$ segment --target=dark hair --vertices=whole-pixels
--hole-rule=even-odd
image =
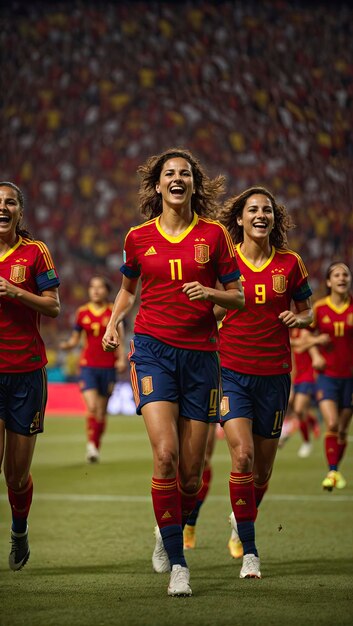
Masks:
[[[113,288],[113,286],[111,282],[107,277],[100,275],[93,275],[90,280],[89,282],[89,286],[91,284],[92,280],[97,279],[101,280],[101,281],[104,285],[109,295],[112,292]]]
[[[243,232],[243,227],[237,223],[237,218],[242,216],[243,209],[248,198],[255,194],[259,194],[266,195],[271,201],[274,213],[274,227],[270,234],[270,244],[277,248],[287,248],[287,231],[295,226],[287,212],[285,206],[277,203],[272,193],[264,187],[260,186],[254,186],[244,190],[241,194],[229,198],[224,204],[222,211],[220,212],[219,219],[228,230],[234,242],[238,243],[242,242],[244,237]]]
[[[22,192],[18,186],[11,182],[5,181],[0,181],[0,187],[4,187],[4,186],[12,188],[16,192],[18,201],[22,210],[24,209],[24,196]],[[33,239],[33,237],[29,231],[25,227],[23,223],[22,218],[16,226],[16,234],[26,238]]]
[[[159,155],[149,157],[145,163],[139,167],[137,171],[141,178],[139,193],[140,205],[141,214],[150,219],[154,218],[162,213],[162,196],[156,192],[156,186],[159,181],[161,172],[166,161],[172,158],[183,158],[191,165],[195,188],[195,192],[192,197],[191,204],[192,210],[199,215],[210,217],[214,217],[219,209],[217,198],[224,190],[225,177],[220,175],[213,179],[209,178],[204,171],[197,158],[193,156],[189,150],[181,148],[171,148]]]

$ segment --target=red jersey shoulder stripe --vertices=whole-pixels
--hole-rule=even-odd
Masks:
[[[27,239],[23,239],[22,242],[25,246],[29,246],[33,245],[39,248],[39,249],[42,253],[46,264],[48,269],[52,269],[54,266],[53,260],[49,251],[47,247],[43,242],[36,240]]]
[[[301,273],[304,278],[308,276],[308,273],[304,264],[299,254],[298,254],[292,250],[288,249],[276,249],[276,251],[280,254],[288,254],[293,256],[296,257]]]
[[[200,219],[207,223],[213,224],[221,229],[224,233],[227,244],[228,250],[230,254],[231,258],[235,256],[234,243],[230,235],[230,234],[223,224],[217,220],[215,220],[201,216],[199,216],[199,220]]]

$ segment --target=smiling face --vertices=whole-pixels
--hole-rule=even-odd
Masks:
[[[246,200],[241,217],[236,218],[238,225],[243,226],[244,233],[244,237],[247,236],[252,239],[261,239],[268,238],[274,225],[275,218],[272,203],[269,197],[263,194],[253,194]]]
[[[0,187],[0,237],[9,242],[14,236],[16,232],[16,227],[20,221],[23,215],[23,212],[17,192],[11,187],[5,185]]]
[[[334,266],[330,273],[329,277],[327,281],[327,285],[331,292],[343,296],[349,293],[351,288],[352,280],[352,276],[348,268],[345,264],[338,264]]]
[[[180,157],[174,157],[165,162],[161,171],[159,181],[156,186],[157,193],[161,193],[164,203],[174,208],[179,207],[184,207],[190,204],[192,195],[194,190],[194,182],[192,168],[191,164],[185,159]]]

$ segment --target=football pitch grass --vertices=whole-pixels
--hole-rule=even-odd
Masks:
[[[88,465],[84,462],[85,438],[83,418],[46,417],[45,434],[39,436],[33,464],[34,498],[29,520],[31,558],[19,573],[8,570],[10,512],[2,474],[0,481],[0,626],[212,626],[295,626],[339,626],[353,623],[353,445],[352,436],[341,468],[348,486],[342,491],[323,492],[321,482],[326,472],[322,439],[315,441],[313,455],[307,459],[298,459],[297,451],[301,441],[297,432],[278,454],[270,487],[261,505],[257,522],[257,542],[261,559],[262,580],[239,580],[240,561],[231,559],[227,549],[230,528],[228,522],[229,513],[228,480],[230,469],[229,454],[225,440],[217,441],[213,462],[213,481],[209,495],[201,511],[197,528],[197,548],[186,553],[194,596],[190,598],[171,598],[167,596],[168,574],[157,575],[152,571],[151,556],[154,545],[153,529],[155,524],[150,497],[152,457],[142,418],[115,416],[109,418],[100,464]]]

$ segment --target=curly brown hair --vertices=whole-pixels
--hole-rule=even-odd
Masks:
[[[171,148],[160,154],[149,157],[145,163],[138,168],[138,172],[141,178],[139,191],[140,209],[142,215],[149,219],[153,219],[162,213],[162,196],[156,192],[156,186],[159,181],[161,172],[166,161],[172,158],[183,158],[191,165],[194,182],[195,191],[192,197],[191,204],[191,209],[199,215],[214,218],[220,209],[220,205],[218,201],[218,196],[224,192],[225,177],[220,175],[211,180],[206,174],[197,158],[193,156],[189,150],[181,148]]]
[[[0,187],[10,187],[15,191],[17,195],[17,199],[22,210],[24,209],[24,197],[23,193],[18,186],[11,182],[5,181],[0,181]],[[23,223],[22,218],[16,226],[16,234],[25,238],[33,240],[33,236],[25,227]]]
[[[261,194],[267,196],[271,201],[274,213],[274,227],[270,234],[270,244],[277,248],[282,249],[287,248],[287,232],[295,226],[284,205],[278,204],[273,195],[269,190],[261,186],[254,186],[244,190],[241,194],[229,198],[224,204],[219,216],[221,222],[226,227],[235,243],[241,243],[244,237],[243,232],[243,226],[238,224],[237,218],[242,216],[243,209],[248,198],[255,194]]]

